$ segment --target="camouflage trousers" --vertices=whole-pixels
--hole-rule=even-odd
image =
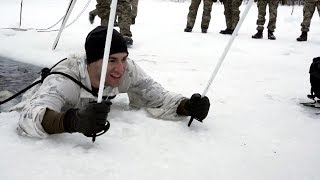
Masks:
[[[242,0],[224,0],[224,12],[226,23],[227,29],[229,29],[234,30],[239,20],[240,11],[239,8],[242,2]]]
[[[279,4],[279,0],[258,0],[257,4],[258,10],[257,30],[262,30],[264,29],[264,25],[266,20],[265,15],[266,17],[266,10],[267,4],[269,7],[269,20],[267,28],[270,31],[274,32],[275,28],[276,28],[277,10]]]
[[[131,37],[132,35],[131,30],[130,32],[131,20],[131,0],[118,0],[117,9],[116,9],[118,17],[118,24],[120,29],[120,33],[123,35]],[[96,8],[98,12],[98,15],[101,19],[101,25],[103,26],[107,26],[108,24],[109,17],[110,11],[111,0],[97,0],[97,3]]]
[[[314,13],[316,8],[317,8],[319,16],[320,18],[320,0],[306,0],[304,1],[303,16],[303,22],[301,24],[301,31],[304,32],[308,32],[310,27],[312,17]]]
[[[137,16],[138,6],[138,4],[139,0],[132,0],[131,5],[132,10],[131,11],[133,19],[134,18]]]
[[[211,17],[211,13],[213,1],[211,0],[203,0],[203,11],[201,24],[201,28],[204,29],[208,29]],[[193,28],[193,27],[195,23],[196,18],[199,6],[202,0],[192,0],[191,3],[191,5],[189,7],[189,12],[187,18],[187,27],[189,27]]]

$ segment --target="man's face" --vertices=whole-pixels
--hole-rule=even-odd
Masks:
[[[106,85],[113,87],[118,87],[120,84],[122,80],[125,70],[127,66],[127,58],[128,54],[124,52],[120,53],[118,53],[110,55],[109,57],[107,71],[106,77],[105,84]],[[99,86],[100,79],[102,68],[103,59],[94,62],[88,65],[94,67],[95,72],[93,72],[94,76],[94,81],[92,85],[96,88],[100,87]]]

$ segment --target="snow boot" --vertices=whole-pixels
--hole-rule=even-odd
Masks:
[[[268,30],[268,39],[271,40],[276,40],[276,38],[273,33],[273,31]]]
[[[131,37],[129,36],[123,35],[125,36],[123,36],[125,40],[127,45],[132,45],[133,43],[133,41]]]
[[[222,30],[219,32],[222,34],[230,34],[231,35],[232,34],[234,30],[230,29],[226,28],[228,29]]]
[[[263,37],[263,30],[258,30],[258,32],[252,36],[252,38],[257,39],[262,39]]]
[[[187,26],[184,30],[184,32],[191,32],[192,30],[192,28]]]
[[[297,41],[307,41],[307,32],[302,32],[302,35],[301,33],[300,37],[297,38]]]

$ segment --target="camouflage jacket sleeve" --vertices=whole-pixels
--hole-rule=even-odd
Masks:
[[[182,95],[169,91],[163,88],[160,84],[156,82],[142,70],[143,69],[133,62],[134,61],[129,60],[128,65],[128,70],[126,80],[124,83],[129,84],[127,91],[129,97],[130,105],[134,107],[145,107],[147,111],[155,117],[171,120],[176,120],[181,118],[176,112],[177,107],[184,98]]]
[[[44,130],[41,124],[42,120],[47,108],[59,112],[66,110],[63,108],[75,107],[78,102],[80,93],[80,87],[74,83],[69,79],[63,76],[59,75],[50,75],[45,79],[43,83],[38,85],[24,94],[23,101],[15,107],[17,108],[21,107],[20,111],[20,116],[18,129],[21,133],[29,136],[38,137],[46,137],[48,134]]]

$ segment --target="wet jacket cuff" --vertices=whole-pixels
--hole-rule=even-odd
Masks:
[[[190,100],[187,98],[182,100],[177,108],[177,109],[176,113],[180,115],[189,116],[189,114],[187,110],[185,108],[185,104]]]
[[[43,127],[43,128],[48,134],[52,134],[61,133],[65,132],[63,120],[64,118],[64,113],[62,113],[56,112],[50,109],[46,109],[46,110],[45,114],[41,123]]]

